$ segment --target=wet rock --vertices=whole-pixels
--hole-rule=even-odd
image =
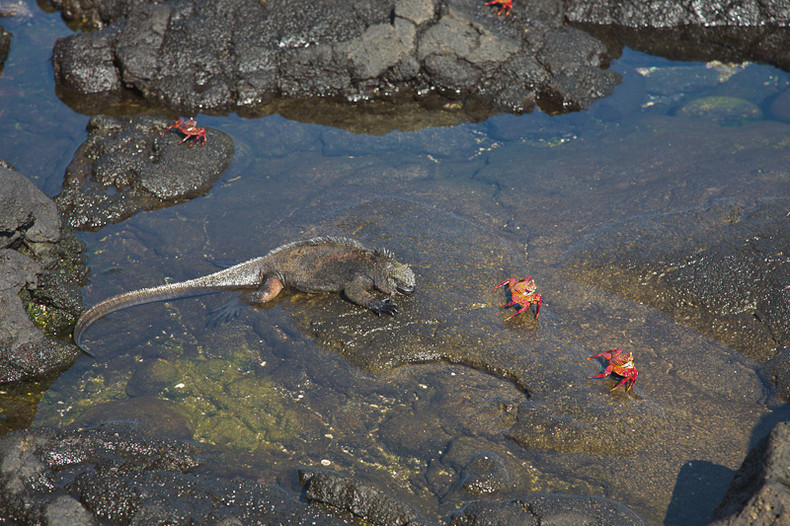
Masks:
[[[3,335],[0,339],[0,383],[36,378],[69,365],[76,357],[79,351],[58,341],[53,337],[66,333],[73,324],[82,309],[79,285],[85,278],[87,272],[82,256],[80,244],[68,227],[62,225],[55,203],[26,178],[6,163],[0,161],[0,280],[0,309],[4,313],[2,317]]]
[[[742,465],[736,473],[724,499],[714,513],[714,526],[736,526],[758,524],[782,524],[790,511],[790,458],[790,422],[779,422],[769,435],[750,450]]]
[[[27,21],[33,17],[33,12],[30,6],[23,0],[0,0],[0,18],[9,18],[13,17],[18,19]]]
[[[180,377],[178,369],[176,366],[166,360],[157,357],[156,359],[145,362],[140,368],[135,370],[126,387],[126,394],[130,397],[149,395],[156,396],[165,388],[176,383]]]
[[[66,504],[53,503],[54,499],[62,495],[62,480],[58,480],[58,474],[66,470],[104,463],[113,464],[127,471],[150,469],[180,470],[195,467],[197,463],[191,455],[192,447],[185,444],[139,439],[117,430],[103,428],[80,432],[59,433],[43,428],[30,431],[16,431],[0,437],[0,512],[4,517],[28,523],[40,521],[47,511]],[[123,458],[127,462],[119,464],[119,458]]]
[[[297,502],[278,489],[243,480],[229,480],[204,474],[196,475],[187,472],[198,465],[195,447],[184,442],[137,437],[133,427],[104,425],[97,428],[78,431],[58,432],[44,428],[9,433],[0,438],[0,516],[21,523],[57,524],[59,520],[70,520],[69,524],[94,524],[98,521],[133,523],[196,523],[228,521],[247,524],[280,521],[290,524],[348,524],[337,517]]]
[[[195,143],[174,129],[162,135],[170,123],[162,119],[145,117],[123,120],[101,115],[91,118],[88,125],[89,136],[77,151],[67,169],[62,193],[56,197],[56,202],[72,227],[87,230],[96,230],[109,223],[115,223],[127,218],[140,210],[158,208],[185,201],[206,192],[219,177],[232,159],[233,147],[231,138],[219,130],[207,129],[206,144]]]
[[[91,525],[98,523],[91,515],[77,500],[72,497],[64,495],[64,496],[57,497],[45,505],[43,513],[46,524],[52,526],[68,526]]]
[[[587,237],[566,255],[564,265],[567,274],[586,283],[656,307],[675,319],[730,345],[759,362],[772,361],[770,369],[778,385],[787,385],[790,370],[778,350],[790,343],[790,295],[786,286],[790,279],[790,263],[787,257],[788,233],[786,213],[789,205],[788,200],[764,199],[754,209],[746,209],[734,203],[722,202],[710,208],[662,215],[638,217],[606,227]]]
[[[348,522],[305,504],[299,503],[277,488],[239,479],[229,480],[203,475],[160,470],[123,473],[109,471],[89,471],[79,475],[69,487],[94,514],[98,519],[115,523],[150,524],[230,523],[253,524],[283,523],[306,526],[313,524],[344,525]]]
[[[422,425],[414,426],[415,415],[411,412],[404,412],[393,416],[381,424],[380,432],[382,436],[382,441],[393,451],[397,451],[400,455],[418,458],[427,452],[436,449],[437,444],[441,446],[449,442],[451,438],[432,415],[420,415]]]
[[[758,106],[748,101],[734,97],[722,96],[711,96],[692,100],[680,107],[677,114],[683,117],[708,119],[724,125],[736,125],[747,121],[758,120],[762,118],[762,112]]]
[[[193,433],[188,419],[176,404],[169,401],[151,397],[138,397],[132,399],[116,400],[102,403],[90,408],[81,422],[82,427],[91,427],[99,425],[105,422],[134,422],[140,432],[148,436],[152,436],[183,439],[192,439]]]
[[[622,452],[637,451],[645,442],[634,438],[631,425],[624,426],[610,416],[617,413],[637,427],[657,432],[665,426],[663,409],[647,399],[631,399],[622,405],[617,396],[599,396],[606,387],[579,381],[591,374],[586,357],[592,354],[564,339],[542,311],[540,321],[524,315],[506,324],[500,306],[507,301],[504,292],[492,288],[508,277],[524,275],[518,257],[506,242],[494,234],[454,216],[405,200],[381,198],[342,210],[305,234],[353,235],[371,247],[378,240],[386,240],[386,247],[411,265],[416,275],[417,293],[396,298],[400,310],[396,316],[369,316],[337,295],[295,295],[282,306],[293,313],[295,324],[326,348],[336,352],[362,368],[378,373],[406,364],[436,361],[457,362],[511,381],[530,398],[519,405],[517,421],[505,434],[525,447],[558,451],[608,453],[610,441],[617,440]],[[410,444],[396,435],[390,438],[401,444]]]
[[[510,476],[501,457],[495,453],[491,452],[484,452],[475,456],[470,463],[466,466],[462,475],[461,486],[468,494],[478,497],[493,494],[501,491],[510,485]]]
[[[768,379],[775,387],[777,397],[783,400],[790,400],[790,347],[784,346],[777,350],[773,357],[763,364],[762,369],[762,376]]]
[[[468,437],[457,437],[452,440],[444,453],[440,458],[431,461],[427,475],[428,480],[434,491],[445,502],[458,492],[462,492],[460,498],[465,500],[470,497],[484,497],[503,492],[516,486],[501,454],[490,450],[482,452],[478,441]],[[501,450],[502,455],[507,455],[506,450]],[[521,485],[522,491],[525,486]]]
[[[393,526],[404,525],[416,518],[416,513],[410,506],[372,487],[360,483],[352,479],[327,471],[311,471],[299,470],[299,477],[300,483],[306,486],[305,497],[310,501],[325,503],[351,513],[367,522],[382,526]]]
[[[322,0],[312,3],[310,8],[294,12],[279,0],[252,3],[235,0],[148,3],[129,0],[63,5],[65,15],[104,29],[72,35],[58,41],[52,58],[59,87],[80,93],[107,93],[129,88],[152,100],[188,114],[201,110],[225,111],[252,108],[277,96],[291,97],[340,95],[352,100],[376,98],[398,91],[442,90],[451,94],[478,95],[512,112],[532,109],[538,93],[547,93],[572,109],[583,108],[611,91],[620,78],[616,74],[602,70],[608,60],[599,41],[589,38],[573,38],[573,53],[585,55],[584,68],[564,67],[562,82],[549,85],[553,69],[558,69],[568,55],[565,46],[544,46],[538,61],[534,53],[561,23],[561,15],[534,5],[527,16],[496,17],[491,9],[473,0],[453,2],[428,0],[403,0],[381,4],[371,0],[340,2]],[[563,36],[584,34],[577,30],[561,30]]]
[[[608,70],[601,70],[601,66],[607,64],[607,50],[601,42],[580,30],[572,28],[564,28],[547,34],[543,44],[536,57],[539,62],[546,65],[553,76],[547,80],[541,92],[541,97],[566,110],[576,110],[588,107],[593,102],[611,93],[621,80],[620,75]]]
[[[619,74],[609,71],[600,72],[597,68],[593,68],[589,66],[581,66],[574,70],[572,75],[563,73],[551,79],[542,91],[542,96],[546,99],[559,106],[564,110],[582,110],[597,100],[611,93],[620,80]]]
[[[629,508],[617,502],[601,498],[558,495],[535,495],[503,503],[483,501],[474,501],[452,516],[448,526],[470,526],[496,524],[511,525],[566,524],[583,525],[645,525],[644,521]]]

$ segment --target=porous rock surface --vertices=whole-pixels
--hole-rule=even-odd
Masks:
[[[188,200],[208,191],[232,160],[234,150],[231,138],[220,131],[208,128],[205,145],[173,129],[162,135],[171,122],[163,119],[141,116],[124,120],[102,115],[91,117],[87,126],[88,138],[77,150],[66,170],[62,192],[56,198],[56,202],[70,225],[75,229],[96,230],[108,223],[117,223],[144,209],[160,208]]]
[[[53,53],[54,74],[61,89],[82,94],[101,94],[129,87],[149,99],[186,113],[205,110],[229,111],[258,105],[274,96],[290,97],[339,95],[354,100],[375,97],[400,90],[439,90],[452,94],[477,95],[511,111],[529,110],[539,96],[564,109],[580,109],[612,91],[620,76],[606,69],[608,59],[604,45],[581,31],[563,26],[562,13],[555,7],[542,4],[520,7],[507,16],[496,16],[496,8],[475,0],[404,0],[381,2],[374,0],[319,0],[298,8],[284,0],[251,3],[245,0],[170,0],[162,2],[119,0],[110,2],[56,2],[68,18],[88,21],[97,31],[76,34],[57,41]]]
[[[361,484],[350,478],[325,470],[299,470],[299,482],[306,487],[305,496],[308,500],[329,504],[355,515],[370,523],[385,526],[396,526],[406,524],[416,519],[417,515],[413,508],[380,491],[373,487]]]
[[[0,161],[0,313],[0,383],[36,378],[69,365],[77,357],[78,349],[56,340],[53,336],[66,334],[83,308],[79,286],[87,274],[81,251],[81,245],[68,227],[62,224],[55,203],[24,176],[7,163]],[[39,327],[34,325],[28,312],[38,321]]]
[[[295,501],[279,489],[251,482],[190,473],[199,463],[195,446],[186,442],[141,437],[134,427],[107,424],[92,429],[60,432],[45,428],[16,431],[0,437],[0,516],[21,523],[48,523],[51,517],[71,518],[70,524],[96,524],[101,521],[117,524],[178,524],[232,521],[228,524],[275,523],[300,524],[348,524],[330,513]]]
[[[300,483],[306,486],[304,496],[308,503],[297,501],[278,488],[242,479],[231,480],[213,475],[191,472],[200,465],[197,447],[188,442],[144,437],[134,425],[106,423],[91,429],[60,431],[44,428],[16,431],[0,437],[0,516],[21,523],[52,523],[55,519],[74,524],[162,524],[216,523],[231,524],[320,524],[333,525],[356,524],[361,520],[379,526],[422,524],[412,507],[371,486],[326,470],[300,471]],[[606,499],[551,495],[534,495],[508,503],[476,501],[452,517],[449,525],[489,524],[492,519],[520,518],[521,523],[536,524],[535,519],[551,522],[571,518],[579,524],[642,525],[643,521],[626,506]]]

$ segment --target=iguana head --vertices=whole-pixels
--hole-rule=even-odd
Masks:
[[[383,262],[380,275],[376,278],[376,287],[383,292],[391,294],[398,292],[404,294],[411,294],[415,288],[415,275],[409,266],[398,262],[393,259],[389,259]]]

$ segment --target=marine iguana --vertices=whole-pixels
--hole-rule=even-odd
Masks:
[[[205,276],[185,281],[131,291],[108,298],[96,304],[83,313],[75,325],[73,336],[75,343],[86,353],[80,342],[82,335],[89,326],[107,314],[132,306],[219,291],[230,290],[257,289],[243,295],[241,299],[253,305],[265,303],[275,298],[285,286],[307,293],[328,292],[342,292],[347,299],[376,313],[396,314],[397,306],[391,298],[378,299],[370,291],[375,288],[386,294],[411,294],[415,286],[415,276],[409,266],[396,261],[393,254],[386,250],[369,250],[355,240],[335,237],[320,237],[283,245],[262,256]]]

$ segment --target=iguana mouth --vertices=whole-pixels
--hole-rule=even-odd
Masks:
[[[413,285],[408,285],[404,284],[402,285],[398,285],[396,288],[397,291],[402,294],[408,295],[413,293],[415,288]]]

